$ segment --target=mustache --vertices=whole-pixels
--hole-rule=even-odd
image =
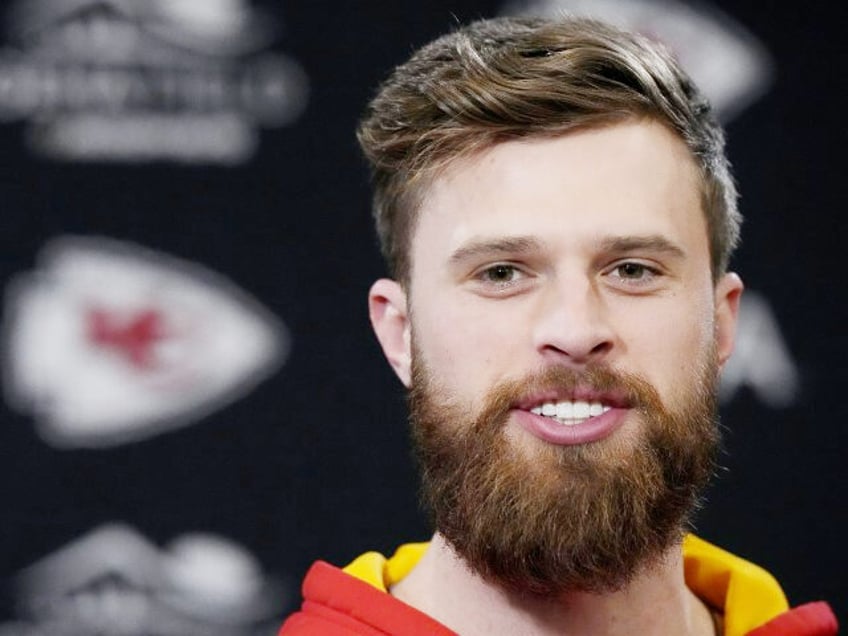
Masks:
[[[489,403],[494,411],[504,412],[517,407],[534,406],[540,399],[604,399],[618,406],[643,410],[664,410],[658,392],[648,380],[638,374],[613,369],[606,365],[593,364],[579,369],[560,366],[549,367],[520,377],[502,381],[491,390]]]

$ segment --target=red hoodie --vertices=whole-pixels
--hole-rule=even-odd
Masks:
[[[458,636],[454,632],[425,614],[387,594],[386,590],[409,572],[423,553],[427,544],[410,544],[400,547],[391,560],[372,552],[361,556],[343,570],[319,561],[312,566],[303,583],[304,601],[301,610],[289,616],[278,636],[382,636],[391,635],[414,636]],[[683,543],[686,585],[709,606],[723,614],[724,636],[836,636],[838,628],[836,618],[825,602],[810,603],[790,610],[777,581],[760,568],[691,535]]]

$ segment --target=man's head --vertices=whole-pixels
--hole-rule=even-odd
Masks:
[[[423,471],[424,492],[439,531],[476,572],[509,587],[549,595],[569,589],[613,589],[661,558],[676,542],[712,470],[718,435],[714,419],[716,374],[731,352],[741,281],[723,270],[738,229],[733,190],[721,149],[721,134],[702,106],[688,103],[695,92],[672,62],[648,44],[592,22],[563,22],[501,21],[479,24],[422,49],[374,101],[362,137],[376,166],[378,225],[400,281],[380,279],[370,291],[371,320],[388,360],[410,390],[413,430]],[[486,70],[494,61],[507,72],[494,82]]]

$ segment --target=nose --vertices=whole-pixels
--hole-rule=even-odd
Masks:
[[[610,322],[609,310],[597,287],[585,277],[575,277],[550,287],[539,299],[538,311],[533,329],[534,346],[541,355],[553,362],[581,365],[599,361],[610,354],[614,346],[614,332]]]

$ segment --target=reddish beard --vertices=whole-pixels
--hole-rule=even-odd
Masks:
[[[437,529],[477,574],[514,592],[552,598],[568,591],[606,592],[622,588],[638,572],[655,564],[679,541],[714,470],[720,437],[716,416],[717,363],[713,352],[706,356],[695,383],[675,410],[666,409],[654,388],[640,377],[595,366],[580,372],[554,367],[543,373],[500,384],[489,393],[482,411],[476,418],[430,375],[415,351],[410,405],[413,439],[422,474],[422,496]],[[633,408],[624,427],[606,439],[579,446],[557,446],[544,443],[518,444],[506,425],[514,405],[533,392],[553,389],[566,396],[578,385],[604,391],[624,392]]]

